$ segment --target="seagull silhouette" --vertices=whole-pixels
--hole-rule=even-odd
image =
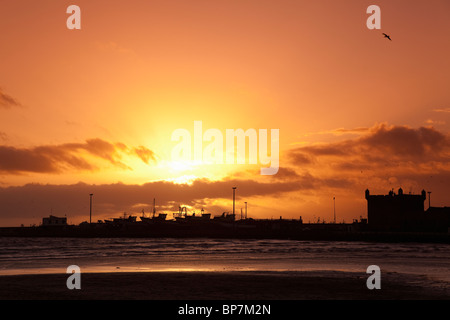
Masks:
[[[384,33],[383,32],[384,37],[390,39],[388,40],[392,41],[389,35],[388,35]]]

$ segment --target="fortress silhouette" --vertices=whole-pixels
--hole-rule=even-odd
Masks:
[[[448,232],[450,225],[450,207],[430,207],[425,211],[424,203],[426,199],[426,191],[422,190],[421,194],[404,194],[401,187],[396,195],[392,189],[387,195],[371,195],[368,189],[365,192],[365,197],[367,201],[367,206],[368,222],[370,230],[375,231],[407,231],[430,232]]]

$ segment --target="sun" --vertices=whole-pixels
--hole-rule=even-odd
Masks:
[[[192,171],[194,168],[192,161],[167,161],[165,164],[166,168],[171,172],[181,172]]]

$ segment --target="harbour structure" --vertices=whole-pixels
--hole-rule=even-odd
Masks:
[[[401,187],[396,194],[392,189],[387,195],[371,195],[368,189],[365,193],[368,211],[367,219],[361,216],[359,220],[354,219],[353,223],[342,223],[319,221],[305,223],[300,215],[299,219],[285,219],[281,216],[277,219],[256,219],[247,217],[247,203],[245,203],[245,216],[241,215],[241,219],[236,219],[236,214],[231,212],[225,212],[220,215],[213,216],[202,209],[201,214],[189,213],[186,206],[179,206],[178,212],[173,212],[173,219],[168,219],[166,212],[156,214],[154,199],[153,212],[152,217],[146,217],[143,210],[139,222],[136,216],[124,213],[123,217],[115,218],[96,222],[86,221],[76,225],[68,225],[66,219],[53,216],[43,219],[42,226],[0,228],[0,236],[55,237],[173,237],[181,238],[190,237],[239,238],[269,238],[311,240],[335,240],[388,241],[441,242],[450,243],[450,207],[432,207],[429,202],[428,209],[424,211],[424,204],[427,194],[424,189],[420,194],[404,194]]]
[[[405,194],[401,187],[396,194],[392,189],[387,195],[371,195],[367,188],[365,192],[365,198],[367,201],[367,209],[368,225],[371,231],[411,231],[434,232],[447,232],[449,227],[450,215],[450,208],[446,207],[430,207],[426,211],[424,204],[427,197],[426,191],[422,190],[420,194]]]
[[[51,227],[56,226],[66,226],[67,224],[67,218],[65,217],[58,217],[51,215],[48,217],[44,217],[42,220],[42,226],[46,227],[49,226]]]

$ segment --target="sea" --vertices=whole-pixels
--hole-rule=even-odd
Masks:
[[[116,272],[201,271],[205,272],[240,271],[301,271],[349,272],[366,273],[368,266],[377,265],[383,274],[406,274],[419,276],[430,281],[438,281],[450,286],[450,244],[434,243],[386,243],[331,241],[264,240],[252,239],[231,239],[129,238],[38,238],[0,237],[0,275],[44,274],[53,273],[66,273],[68,268],[74,265],[79,267],[81,272]]]

